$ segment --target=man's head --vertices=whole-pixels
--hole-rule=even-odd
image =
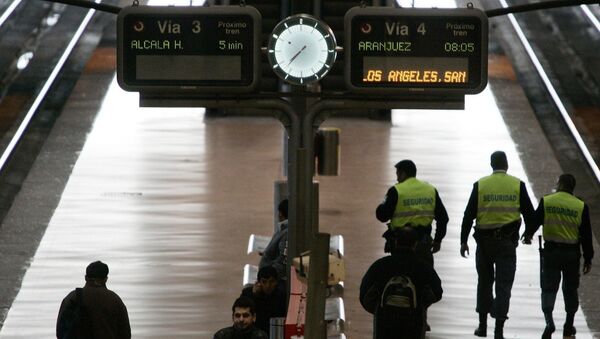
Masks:
[[[86,273],[85,278],[86,282],[92,282],[98,284],[102,284],[106,283],[109,270],[108,266],[104,263],[100,261],[96,261],[89,264],[86,269]]]
[[[288,199],[284,199],[279,203],[278,208],[279,221],[283,221],[287,219],[288,219]]]
[[[417,171],[416,166],[413,161],[405,159],[406,160],[402,160],[395,165],[396,170],[397,180],[400,183],[411,177],[416,177],[416,175]]]
[[[257,283],[260,284],[261,289],[262,293],[269,295],[276,289],[278,282],[278,274],[276,269],[272,266],[265,266],[260,268],[257,274]]]
[[[400,251],[411,251],[415,249],[417,242],[417,234],[414,228],[409,226],[407,226],[398,228],[393,231],[393,235],[395,243],[395,250]]]
[[[252,299],[243,296],[236,299],[232,307],[232,314],[233,326],[238,329],[243,330],[247,329],[253,325],[256,319],[256,308],[255,304]]]
[[[493,170],[507,170],[508,168],[508,163],[506,155],[503,151],[496,151],[491,154],[490,160],[490,164]]]
[[[562,174],[561,176],[560,174],[557,184],[557,191],[561,191],[566,192],[573,194],[575,186],[576,186],[576,180],[574,176],[570,174]]]

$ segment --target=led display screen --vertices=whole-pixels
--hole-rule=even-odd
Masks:
[[[130,7],[120,12],[118,20],[118,76],[121,87],[133,91],[160,90],[187,90],[194,89],[206,92],[227,91],[240,92],[253,90],[258,81],[259,46],[256,38],[260,23],[260,14],[252,7],[226,6],[212,7]]]
[[[472,94],[482,91],[487,83],[487,19],[484,13],[475,9],[424,9],[402,8],[373,8],[353,8],[346,14],[345,21],[346,84],[352,90],[358,92],[408,92]]]

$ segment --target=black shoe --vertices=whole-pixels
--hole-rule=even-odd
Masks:
[[[504,339],[503,333],[503,329],[501,327],[500,329],[496,328],[494,332],[494,339]]]
[[[576,332],[576,328],[573,326],[572,325],[570,326],[565,325],[563,328],[563,337],[570,337],[575,336]]]
[[[551,339],[552,335],[552,334],[555,330],[555,326],[553,325],[546,325],[545,329],[542,335],[541,339]]]
[[[482,324],[478,324],[480,325],[475,329],[474,334],[475,336],[482,337],[486,337],[487,335],[487,326]]]

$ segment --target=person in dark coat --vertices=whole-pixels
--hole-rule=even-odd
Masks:
[[[278,225],[278,229],[274,234],[270,241],[261,254],[260,252],[261,257],[258,269],[269,266],[273,266],[277,271],[279,279],[287,279],[287,258],[288,236],[288,199],[283,199],[278,206],[278,217],[279,221]]]
[[[276,269],[271,266],[267,266],[260,269],[257,274],[257,280],[254,284],[243,289],[241,295],[252,299],[256,306],[256,319],[255,323],[257,327],[269,334],[270,318],[275,317],[284,317],[286,314],[286,297],[284,283],[278,279],[278,274]]]
[[[221,329],[214,334],[213,339],[268,339],[268,334],[255,326],[256,314],[256,310],[254,302],[249,298],[245,297],[241,297],[236,299],[232,307],[232,316],[233,324],[232,326]]]
[[[107,277],[109,270],[108,266],[104,263],[100,261],[94,261],[86,267],[85,284],[81,291],[80,299],[86,314],[85,320],[86,324],[83,324],[75,330],[80,332],[70,334],[69,338],[78,339],[89,339],[89,337],[107,339],[131,339],[131,332],[127,309],[120,297],[114,292],[106,288]],[[56,333],[58,338],[65,338],[65,322],[63,318],[67,315],[66,309],[71,307],[69,305],[77,302],[77,289],[67,295],[62,301],[58,315]],[[82,333],[84,328],[87,333]]]
[[[425,337],[425,325],[424,312],[429,305],[441,300],[443,291],[440,279],[431,264],[415,253],[418,237],[417,233],[412,227],[403,227],[394,231],[394,248],[391,255],[379,259],[372,264],[363,277],[360,287],[360,303],[366,311],[374,315],[373,339],[420,339]],[[391,279],[397,276],[409,277],[416,291],[415,311],[408,316],[391,320],[389,315],[382,306],[382,295],[386,286]]]

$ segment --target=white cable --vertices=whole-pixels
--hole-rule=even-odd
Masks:
[[[95,9],[90,9],[75,33],[44,85],[21,123],[15,133],[8,145],[0,157],[0,172],[3,169],[7,161],[27,127],[34,114],[39,107],[44,97],[50,88],[67,59],[69,55],[75,46],[90,20],[95,12]],[[102,0],[95,0],[96,3],[100,3]]]
[[[598,182],[600,182],[600,170],[597,165],[579,133],[576,128],[565,107],[539,61],[532,48],[525,36],[520,26],[516,20],[513,14],[507,14],[522,43],[533,63],[535,67],[546,86],[555,104],[559,110],[565,122],[577,143],[587,161],[588,164],[594,173]],[[509,7],[505,0],[499,0],[504,8]]]

